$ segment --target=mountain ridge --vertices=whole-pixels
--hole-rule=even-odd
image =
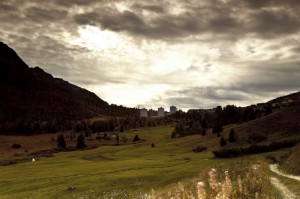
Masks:
[[[109,104],[100,98],[95,94],[83,88],[81,88],[62,79],[54,77],[39,67],[30,68],[18,55],[15,51],[4,43],[0,42],[0,121],[0,133],[4,131],[14,131],[16,126],[23,122],[31,124],[38,121],[38,123],[53,123],[80,120],[93,117],[98,117],[105,113],[105,110],[109,109]]]

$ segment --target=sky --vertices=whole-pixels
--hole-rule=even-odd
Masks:
[[[242,106],[264,102],[283,95],[300,90],[300,0],[146,0],[49,0],[45,1],[35,0],[8,0],[0,2],[0,40],[13,48],[30,67],[38,66],[49,73],[93,92],[108,103],[132,107],[156,108],[161,107],[168,109],[171,104],[183,110],[195,108],[211,108],[219,105],[224,106],[228,104]]]

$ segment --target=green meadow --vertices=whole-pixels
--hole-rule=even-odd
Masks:
[[[242,161],[250,162],[261,158],[263,156],[252,156],[244,158],[222,159],[215,159],[210,150],[199,153],[192,152],[192,148],[199,145],[207,147],[211,149],[219,146],[219,139],[214,135],[208,135],[204,137],[196,135],[175,139],[170,138],[173,127],[166,126],[154,128],[124,132],[123,135],[131,139],[137,134],[144,141],[134,144],[115,146],[103,146],[95,149],[89,150],[56,153],[54,157],[50,158],[42,158],[37,161],[17,164],[13,165],[0,167],[0,199],[37,198],[57,198],[61,199],[66,198],[136,198],[142,194],[150,192],[151,189],[160,190],[174,183],[195,177],[205,173],[212,168],[229,168],[234,166],[238,168],[237,162]],[[156,147],[150,147],[153,142]]]

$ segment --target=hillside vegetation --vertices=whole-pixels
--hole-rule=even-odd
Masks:
[[[238,173],[245,175],[250,172],[254,179],[260,179],[260,172],[256,173],[252,172],[252,165],[258,164],[265,168],[263,161],[268,154],[243,157],[231,159],[216,159],[210,151],[219,146],[219,138],[215,134],[209,133],[205,136],[199,135],[193,135],[174,139],[170,138],[171,133],[174,128],[166,126],[126,132],[119,135],[125,135],[131,140],[137,135],[143,140],[134,144],[114,146],[103,146],[95,149],[89,150],[55,153],[54,157],[37,159],[35,162],[22,163],[4,167],[0,167],[0,191],[1,199],[18,198],[94,198],[137,198],[150,194],[152,189],[154,190],[153,194],[158,196],[166,194],[170,190],[178,190],[177,182],[182,182],[186,191],[196,194],[195,190],[197,183],[187,187],[188,182],[203,181],[207,183],[208,173],[214,167],[220,174],[218,181],[222,182],[225,178],[223,173],[228,170],[232,182],[234,191],[238,189],[237,185]],[[276,195],[276,191],[272,191],[267,182],[259,182],[252,185],[248,184],[250,182],[243,181],[243,186],[255,189],[260,194],[267,189],[269,193],[263,193],[271,196]],[[192,152],[192,149],[199,145],[208,148],[202,152],[198,153]],[[25,149],[16,149],[16,153],[20,153]],[[41,139],[37,135],[35,139]],[[212,192],[208,188],[207,193]]]
[[[297,145],[297,146],[292,149],[286,154],[281,157],[280,164],[280,168],[287,173],[295,175],[300,176],[300,166],[299,168],[300,162],[300,157],[299,159],[300,151],[300,144]]]

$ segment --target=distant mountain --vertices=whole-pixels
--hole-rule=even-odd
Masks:
[[[64,125],[68,121],[73,121],[115,113],[116,106],[111,106],[93,93],[61,79],[54,77],[40,68],[39,67],[31,68],[18,56],[16,52],[5,44],[0,41],[0,133],[5,131],[24,130],[25,126],[31,126],[49,125],[49,127],[55,125],[53,128],[58,128],[59,124]]]

